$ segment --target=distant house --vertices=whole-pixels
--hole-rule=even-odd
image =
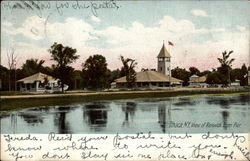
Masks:
[[[207,76],[205,76],[207,75],[203,76],[200,77],[196,75],[192,75],[189,79],[189,84],[190,82],[189,87],[198,87],[207,88],[208,87],[208,83],[207,85],[206,80]]]
[[[141,72],[136,73],[136,83],[135,87],[138,88],[148,88],[165,87],[169,87],[170,83],[173,86],[181,86],[183,81],[163,74],[155,71],[143,71]],[[126,76],[114,80],[116,81],[112,83],[113,88],[114,86],[117,88],[126,88],[127,86]]]
[[[54,77],[38,72],[40,73],[37,73],[28,77],[26,77],[17,81],[18,88],[23,92],[52,92],[50,93],[57,91],[61,91],[61,89],[60,84],[58,79],[52,78]],[[66,84],[64,88],[66,91],[68,88],[68,86]]]
[[[236,79],[235,81],[231,82],[231,84],[229,85],[234,86],[240,86],[240,80]]]

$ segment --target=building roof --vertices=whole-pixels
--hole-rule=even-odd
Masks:
[[[169,80],[173,83],[179,83],[184,81],[177,79],[173,77],[168,78],[170,77],[168,76],[163,74],[155,71],[144,71],[136,73],[136,82],[169,82]],[[126,76],[119,78],[114,81],[117,83],[124,83],[128,82],[126,80]]]
[[[191,78],[198,78],[200,76],[198,76],[194,74],[194,75],[191,76]]]
[[[169,57],[170,58],[171,57],[169,53],[166,49],[164,43],[160,51],[160,52],[157,57],[157,58],[164,57]]]
[[[47,77],[48,81],[55,81],[56,79],[51,76],[44,74],[39,72],[39,73],[34,74],[30,76],[24,78],[17,81],[18,82],[31,83],[35,81],[44,81],[45,77],[46,79]]]
[[[199,77],[197,79],[189,81],[189,82],[196,83],[201,83],[206,82],[207,75]],[[191,77],[192,77],[192,76],[191,75]]]

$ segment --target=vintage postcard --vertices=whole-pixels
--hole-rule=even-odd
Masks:
[[[70,0],[46,1],[31,0],[23,1],[3,0],[1,4],[1,74],[0,85],[1,107],[0,113],[1,133],[1,146],[0,161],[55,160],[242,160],[250,160],[250,96],[249,92],[250,88],[250,3],[246,0],[231,1],[219,0],[208,1],[204,0],[183,0],[177,1],[167,0],[157,1],[151,0],[143,1],[139,0],[119,1],[114,0],[96,1]]]

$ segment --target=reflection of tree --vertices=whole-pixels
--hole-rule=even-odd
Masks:
[[[43,117],[41,115],[30,113],[23,113],[19,115],[24,119],[24,121],[33,126],[36,124],[41,123],[43,123]]]
[[[158,123],[159,123],[161,128],[162,128],[163,133],[167,132],[166,131],[166,122],[171,120],[171,103],[169,100],[169,106],[168,106],[165,104],[160,104],[158,107]],[[167,119],[168,117],[168,121]]]
[[[227,128],[227,123],[228,125],[227,121],[228,123],[229,112],[227,111],[222,111],[222,115],[223,123],[224,126],[223,127],[226,131]]]
[[[208,97],[207,99],[207,103],[209,104],[213,104],[218,105],[223,109],[228,109],[230,108],[230,104],[235,103],[236,101],[235,99],[222,97],[223,98]]]
[[[207,102],[208,104],[212,104],[219,105],[222,109],[226,109],[221,112],[222,116],[222,119],[223,127],[226,131],[227,127],[229,114],[230,113],[226,110],[230,108],[230,104],[237,102],[237,100],[232,98],[218,97],[214,98],[216,97],[209,97],[207,98]]]
[[[250,97],[247,93],[247,96],[246,94],[242,94],[237,97],[237,102],[240,102],[242,104],[240,105],[250,104]]]
[[[187,97],[182,97],[184,98],[179,98],[178,102],[174,103],[175,106],[193,106],[197,103],[194,101],[195,100]]]
[[[48,113],[50,109],[51,108],[43,107],[38,107],[34,108],[28,109],[18,115],[23,118],[25,122],[26,122],[30,125],[34,126],[36,124],[43,123],[44,117],[40,114],[48,114]]]
[[[133,118],[135,113],[136,107],[136,103],[132,102],[126,102],[126,104],[124,104],[123,103],[122,110],[125,114],[125,120],[123,121],[123,125],[128,124],[129,124],[129,115],[132,120]]]
[[[58,110],[58,112],[56,112],[56,116],[54,121],[56,126],[58,127],[58,132],[59,134],[63,134],[70,133],[70,128],[69,124],[66,120],[66,114],[72,109],[69,107],[59,107]]]
[[[11,126],[13,130],[14,135],[16,133],[17,121],[17,114],[11,114]]]
[[[102,127],[106,126],[107,122],[107,109],[105,105],[99,104],[92,104],[90,105],[86,105],[86,110],[84,112],[84,117],[87,121],[89,125],[93,127],[94,126]]]

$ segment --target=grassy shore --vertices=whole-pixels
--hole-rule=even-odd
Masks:
[[[41,106],[64,105],[75,104],[85,102],[103,100],[127,99],[142,98],[147,98],[168,97],[179,96],[199,94],[219,94],[242,93],[249,93],[249,88],[243,88],[235,89],[237,88],[229,89],[185,89],[179,88],[181,89],[167,90],[158,90],[136,91],[124,91],[102,92],[97,92],[77,93],[55,94],[51,94],[29,95],[25,95],[5,96],[1,96],[1,111],[5,111],[21,109],[30,107]]]

